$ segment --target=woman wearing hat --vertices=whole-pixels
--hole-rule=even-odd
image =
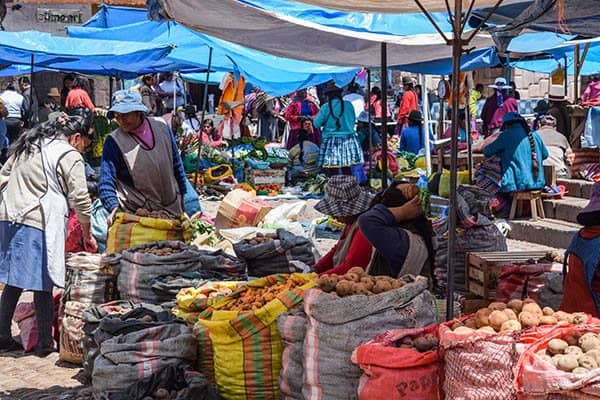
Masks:
[[[155,87],[156,83],[156,78],[154,74],[146,74],[142,76],[142,85],[140,89],[140,93],[142,97],[142,101],[148,110],[148,116],[156,116],[160,115],[159,110],[159,103],[162,107],[162,103]]]
[[[66,216],[69,212],[69,204],[74,209],[81,224],[86,250],[94,253],[98,248],[91,231],[90,222],[92,204],[88,192],[85,173],[84,161],[81,155],[92,142],[91,129],[87,120],[81,117],[62,114],[55,120],[44,123],[24,132],[12,146],[9,158],[0,173],[0,283],[5,284],[0,301],[0,350],[15,350],[22,347],[11,338],[11,322],[15,307],[23,290],[33,290],[37,324],[38,336],[35,354],[44,357],[55,350],[52,334],[53,308],[52,290],[54,286],[64,287],[65,275],[65,246]]]
[[[401,131],[400,138],[400,142],[399,151],[405,151],[417,154],[424,148],[424,140],[423,120],[421,112],[418,110],[412,110],[408,118],[408,126]],[[431,133],[430,134],[430,140],[433,140]]]
[[[296,95],[287,107],[284,116],[289,125],[290,130],[287,142],[287,148],[290,149],[298,143],[298,133],[301,128],[302,122],[305,117],[313,119],[316,117],[319,112],[318,106],[312,101],[307,98],[307,89],[303,89],[296,92]],[[321,143],[321,137],[318,131],[314,131],[310,140],[319,146]]]
[[[366,269],[371,258],[372,252],[372,246],[363,235],[358,227],[358,217],[369,209],[373,196],[361,188],[353,176],[332,176],[326,186],[324,198],[315,205],[315,209],[322,213],[333,217],[346,225],[338,242],[330,251],[313,266],[314,271],[321,273],[329,273],[344,274],[351,268],[356,266]]]
[[[486,157],[498,156],[501,160],[501,169],[502,177],[500,191],[507,193],[526,190],[541,190],[545,185],[543,162],[548,156],[548,151],[541,138],[536,132],[532,132],[524,119],[517,113],[511,112],[504,116],[501,132],[497,139],[486,146],[483,152]]]
[[[342,99],[342,91],[332,82],[330,82],[325,93],[328,97],[328,102],[322,107],[314,121],[315,127],[322,128],[322,140],[319,157],[319,164],[326,170],[328,175],[336,175],[341,168],[343,175],[352,175],[351,167],[363,163],[364,159],[355,129],[355,116],[354,109],[351,103]]]
[[[561,85],[551,85],[548,97],[549,105],[549,114],[553,116],[556,120],[556,130],[567,137],[569,140],[571,131],[569,127],[569,115],[567,107],[568,103],[567,98],[564,94],[564,87]]]
[[[539,127],[539,122],[543,117],[549,113],[549,105],[547,101],[543,99],[541,101],[540,99],[533,110],[536,116],[535,117],[534,121],[532,123],[532,130],[536,131]]]
[[[494,134],[501,128],[504,115],[510,112],[518,112],[518,106],[515,99],[511,96],[510,85],[507,85],[506,79],[502,77],[497,77],[493,85],[487,86],[494,89],[494,93],[486,99],[481,113],[482,123],[482,131],[483,135],[488,136]]]
[[[428,272],[432,277],[433,271],[434,252],[433,243],[433,230],[430,222],[424,214],[416,185],[405,183],[395,183],[374,199],[375,205],[359,217],[358,222],[361,232],[374,247],[375,253],[366,272],[372,275],[386,275],[396,278],[407,274],[418,275],[422,273],[424,267],[428,266]]]
[[[409,125],[409,117],[412,111],[419,109],[419,100],[417,94],[414,89],[414,84],[412,78],[408,76],[402,77],[402,81],[404,92],[400,103],[397,120],[397,132],[401,132],[399,130]]]
[[[589,204],[577,215],[577,220],[583,227],[574,236],[565,256],[564,277],[565,277],[562,303],[560,309],[567,312],[585,312],[596,318],[600,317],[600,275],[599,271],[600,261],[600,183],[596,182],[593,187]]]
[[[122,89],[113,95],[112,107],[109,111],[109,118],[115,117],[119,127],[106,138],[103,149],[99,187],[99,196],[106,210],[110,213],[109,226],[118,210],[133,213],[142,208],[151,211],[166,211],[169,215],[178,216],[183,213],[183,196],[186,192],[186,177],[176,142],[170,129],[162,120],[144,116],[148,109],[143,105],[140,93]]]

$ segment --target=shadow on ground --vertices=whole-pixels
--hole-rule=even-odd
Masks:
[[[82,386],[68,388],[59,386],[54,386],[44,389],[24,388],[7,391],[0,391],[0,399],[5,400],[89,400],[93,399],[91,388]]]

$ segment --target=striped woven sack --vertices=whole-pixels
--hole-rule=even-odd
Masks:
[[[240,297],[245,289],[241,288],[226,299],[201,313],[194,328],[199,344],[199,368],[215,386],[224,400],[249,400],[253,399],[272,400],[280,400],[279,377],[281,368],[283,347],[280,333],[277,324],[277,318],[282,314],[301,305],[304,298],[304,292],[315,285],[314,278],[316,274],[275,274],[250,282],[245,286],[257,288],[267,287],[292,279],[301,279],[304,283],[294,289],[284,291],[261,308],[248,312],[227,311],[219,309]]]
[[[179,241],[190,243],[193,233],[191,226],[187,217],[182,216],[178,219],[159,219],[139,216],[129,213],[117,213],[113,224],[109,229],[107,243],[107,254],[118,253],[135,246],[155,241],[162,241],[166,240]]]

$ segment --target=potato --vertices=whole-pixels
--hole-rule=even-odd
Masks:
[[[508,308],[510,308],[517,314],[521,312],[523,304],[523,301],[516,299],[512,300],[510,300],[507,304]]]
[[[523,309],[523,311],[519,315],[519,321],[524,328],[528,328],[538,326],[540,321],[538,316],[530,312],[526,311],[525,310],[525,305]]]
[[[583,353],[586,355],[594,358],[596,362],[600,365],[600,349],[592,349],[587,352]]]
[[[539,319],[540,325],[555,325],[558,323],[557,319],[553,316],[544,315]]]
[[[329,276],[325,275],[323,275],[317,279],[317,284],[322,291],[329,292],[335,289],[336,284]]]
[[[570,323],[572,323],[573,319],[573,316],[570,314],[563,311],[558,311],[554,313],[554,315],[558,321],[564,321]]]
[[[580,337],[578,344],[584,352],[600,347],[600,340],[596,334],[592,333],[587,333]]]
[[[496,310],[491,312],[488,318],[489,322],[489,324],[494,330],[499,331],[500,331],[501,327],[504,322],[508,321],[508,317],[507,316],[504,312],[499,310]]]
[[[477,329],[477,325],[476,321],[474,317],[472,317],[464,321],[464,326],[468,327],[472,329]]]
[[[543,314],[546,316],[553,316],[554,312],[554,310],[550,307],[544,307],[542,310]]]
[[[451,330],[453,331],[457,329],[459,327],[465,326],[463,322],[456,320],[456,322],[455,320],[451,326]]]
[[[578,367],[574,369],[571,372],[576,375],[585,375],[590,372],[588,369],[582,367]]]
[[[553,339],[549,341],[547,349],[548,353],[552,355],[563,354],[567,347],[569,346],[567,342],[563,340],[559,339]]]
[[[527,304],[536,304],[537,306],[537,302],[534,300],[530,298],[525,298],[527,299],[523,300],[523,306]]]
[[[413,340],[413,344],[416,349],[420,352],[425,352],[429,351],[436,346],[437,346],[437,339],[436,342],[432,341],[430,337],[421,336],[414,339]]]
[[[579,357],[578,358],[578,362],[580,367],[587,368],[588,370],[592,370],[598,368],[598,364],[595,358],[591,356],[587,355],[583,355]]]
[[[407,283],[402,280],[394,280],[391,282],[392,288],[392,289],[396,289],[401,288],[406,285],[406,284]]]
[[[568,372],[570,372],[579,366],[578,360],[576,356],[574,355],[564,355],[558,359],[556,367],[561,370]]]
[[[536,353],[537,356],[545,361],[554,365],[552,358],[548,355],[544,353],[545,354],[538,354]]]
[[[164,389],[165,388],[161,388],[156,391],[155,396],[158,399],[166,399],[170,395],[168,390]]]
[[[559,359],[560,359],[565,356],[562,354],[558,354],[560,355],[555,355],[551,357],[553,363],[555,367],[557,367]]]
[[[505,322],[504,322],[501,327],[500,332],[504,333],[508,333],[521,330],[522,328],[521,323],[520,325],[519,321],[513,320],[509,320]]]
[[[360,267],[352,267],[346,272],[349,273],[353,273],[358,275],[358,276],[362,278],[362,277],[366,276],[366,273],[364,269]]]
[[[369,289],[367,289],[365,285],[361,283],[355,283],[354,286],[354,294],[357,295],[367,295],[370,293]]]
[[[474,329],[469,328],[465,326],[461,326],[463,327],[459,327],[453,332],[458,333],[469,333],[469,334],[474,332]]]
[[[588,316],[584,313],[573,313],[572,315],[573,317],[573,319],[572,323],[575,324],[582,324],[587,322],[588,320]]]
[[[360,283],[364,285],[369,291],[372,290],[373,286],[374,286],[374,282],[372,278],[367,276],[363,276],[360,280]]]
[[[346,280],[354,282],[360,282],[360,277],[358,274],[354,273],[347,272],[343,277]]]
[[[496,331],[493,327],[489,326],[485,326],[478,329],[477,330],[477,331],[481,332],[494,333],[495,335]]]
[[[522,312],[528,312],[533,314],[537,316],[538,318],[543,316],[544,315],[541,308],[535,303],[525,303],[522,308]]]
[[[488,308],[493,311],[499,310],[500,311],[501,311],[507,308],[507,306],[505,303],[501,302],[493,302],[489,304],[487,308]]]
[[[352,291],[353,287],[352,282],[345,280],[340,280],[336,285],[335,290],[336,288],[336,293],[341,297],[350,295]]]
[[[477,328],[480,328],[484,326],[488,326],[490,325],[489,318],[490,313],[493,311],[488,308],[482,308],[477,311],[475,317]]]
[[[509,320],[516,320],[517,322],[518,318],[517,315],[512,309],[508,308],[504,310],[503,311]]]
[[[377,294],[385,292],[392,290],[392,288],[391,283],[385,280],[377,280],[375,284],[372,289],[373,294]]]
[[[564,337],[563,338],[569,345],[574,346],[578,345],[579,339],[581,336],[581,334],[577,332],[573,332],[568,334]]]
[[[564,354],[573,354],[579,357],[580,356],[584,354],[581,348],[577,346],[569,346],[564,350]]]

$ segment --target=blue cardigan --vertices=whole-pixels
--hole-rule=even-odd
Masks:
[[[514,124],[507,129],[501,132],[498,138],[484,149],[484,155],[488,158],[497,154],[501,159],[502,173],[501,192],[509,192],[542,189],[545,185],[543,162],[548,156],[548,151],[539,135],[535,132],[532,133],[534,139],[537,156],[537,160],[539,167],[537,174],[534,177],[533,168],[533,163],[530,144],[528,136],[523,127],[517,124]]]

